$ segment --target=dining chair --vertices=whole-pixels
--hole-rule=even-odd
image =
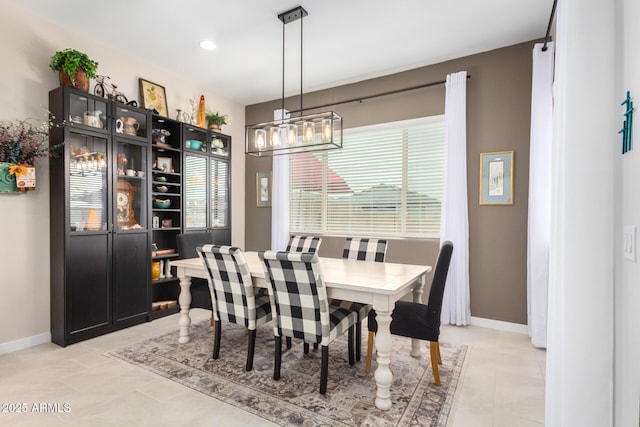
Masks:
[[[197,247],[200,245],[214,243],[213,232],[193,232],[191,233],[184,233],[176,235],[176,245],[179,259],[198,258]],[[192,308],[200,308],[212,311],[211,318],[211,325],[214,326],[214,316],[211,295],[207,280],[199,278],[192,278],[190,289],[192,299],[190,306]]]
[[[444,290],[454,245],[449,241],[444,241],[441,247],[435,269],[427,304],[398,300],[393,311],[390,329],[392,334],[417,339],[430,341],[430,355],[435,384],[440,387],[440,379],[438,369],[438,364],[442,364],[439,345],[440,319]],[[365,372],[369,374],[372,355],[373,343],[377,326],[375,310],[371,310],[368,319],[368,343],[366,359]]]
[[[317,252],[322,242],[322,238],[317,236],[291,235],[287,246],[286,251],[301,252]],[[292,347],[292,342],[291,337],[286,337],[286,346],[288,349]],[[309,348],[309,344],[305,342],[304,345],[304,353],[308,355]],[[317,342],[314,346],[314,348],[317,348]]]
[[[320,393],[326,394],[328,371],[328,350],[330,342],[348,331],[348,342],[349,364],[354,365],[353,335],[357,319],[357,313],[341,307],[331,305],[328,300],[322,271],[317,253],[261,251],[258,256],[262,261],[270,287],[269,292],[275,320],[274,324],[275,350],[274,373],[273,378],[279,381],[281,372],[282,344],[282,336],[303,339],[305,343],[319,343],[322,349],[321,364]]]
[[[317,236],[291,235],[286,250],[286,251],[305,252],[317,252],[322,242],[322,238]]]
[[[342,258],[355,260],[379,262],[384,262],[387,248],[387,241],[386,239],[347,237],[345,241]],[[362,338],[361,323],[368,315],[371,309],[371,305],[355,302],[333,299],[330,303],[358,312],[358,321],[356,329],[356,344],[355,353],[356,361],[360,361],[361,357],[361,346]]]
[[[228,246],[205,245],[198,247],[198,253],[209,273],[210,278],[209,285],[212,295],[215,299],[215,331],[213,355],[213,359],[218,359],[220,350],[221,332],[221,320],[245,326],[248,330],[248,345],[246,371],[252,371],[256,334],[256,329],[272,319],[271,305],[267,294],[255,294],[250,271],[243,253],[239,248]]]

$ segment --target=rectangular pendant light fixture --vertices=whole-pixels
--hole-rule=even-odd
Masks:
[[[301,27],[300,38],[301,75],[300,80],[300,116],[296,117],[249,125],[245,126],[245,153],[254,156],[273,156],[283,154],[294,154],[300,152],[318,151],[342,148],[343,124],[343,118],[333,111],[304,115],[303,104],[302,75],[302,40],[303,18],[309,14],[301,5],[278,15],[278,19],[283,22],[283,69],[282,92],[282,110],[284,110],[284,58],[285,50],[284,39],[285,25],[299,19]]]

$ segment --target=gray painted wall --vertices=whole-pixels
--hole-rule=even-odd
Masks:
[[[528,178],[532,49],[535,41],[516,45],[383,77],[311,93],[304,93],[304,107],[330,103],[442,80],[450,73],[465,70],[471,75],[467,88],[467,147],[470,248],[470,287],[472,316],[522,324],[527,324],[526,299],[526,261]],[[344,128],[436,115],[444,113],[445,87],[441,85],[355,103],[344,104],[332,108],[344,117]],[[510,206],[479,206],[479,153],[514,149],[514,204]],[[246,156],[246,212],[246,250],[270,249],[270,230],[271,208],[256,208],[255,172],[271,170],[271,159]],[[439,244],[433,239],[398,239],[390,242],[387,260],[434,265]],[[256,123],[273,119],[273,109],[280,108],[281,100],[276,100],[246,107],[246,123]],[[340,257],[343,238],[325,236],[319,255]],[[299,108],[299,97],[285,99],[285,108],[294,110]]]

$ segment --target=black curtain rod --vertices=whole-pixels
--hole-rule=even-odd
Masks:
[[[551,28],[553,21],[557,4],[557,0],[554,0],[550,17],[547,29],[543,47],[542,46],[542,51],[546,51],[548,49],[547,46],[549,40]]]
[[[381,93],[340,101],[312,107],[307,107],[303,109],[290,111],[290,113],[301,113],[302,111],[319,109],[324,108],[331,106],[339,105],[354,102],[361,102],[364,100],[405,92],[438,85],[445,84],[446,80],[441,81],[433,82],[415,86]],[[467,79],[471,78],[471,76],[467,74]]]

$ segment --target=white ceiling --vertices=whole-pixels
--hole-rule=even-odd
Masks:
[[[221,96],[244,105],[280,98],[282,89],[282,22],[277,19],[277,14],[302,4],[309,14],[304,20],[303,78],[304,92],[350,83],[544,37],[553,0],[220,0],[187,0],[173,2],[153,0],[111,0],[104,2],[81,0],[6,0],[15,5],[106,44],[139,57],[175,74],[180,75]],[[300,20],[286,25],[286,42],[285,91],[288,95],[300,93]],[[205,51],[198,46],[202,39],[212,39],[218,48],[213,51]]]

